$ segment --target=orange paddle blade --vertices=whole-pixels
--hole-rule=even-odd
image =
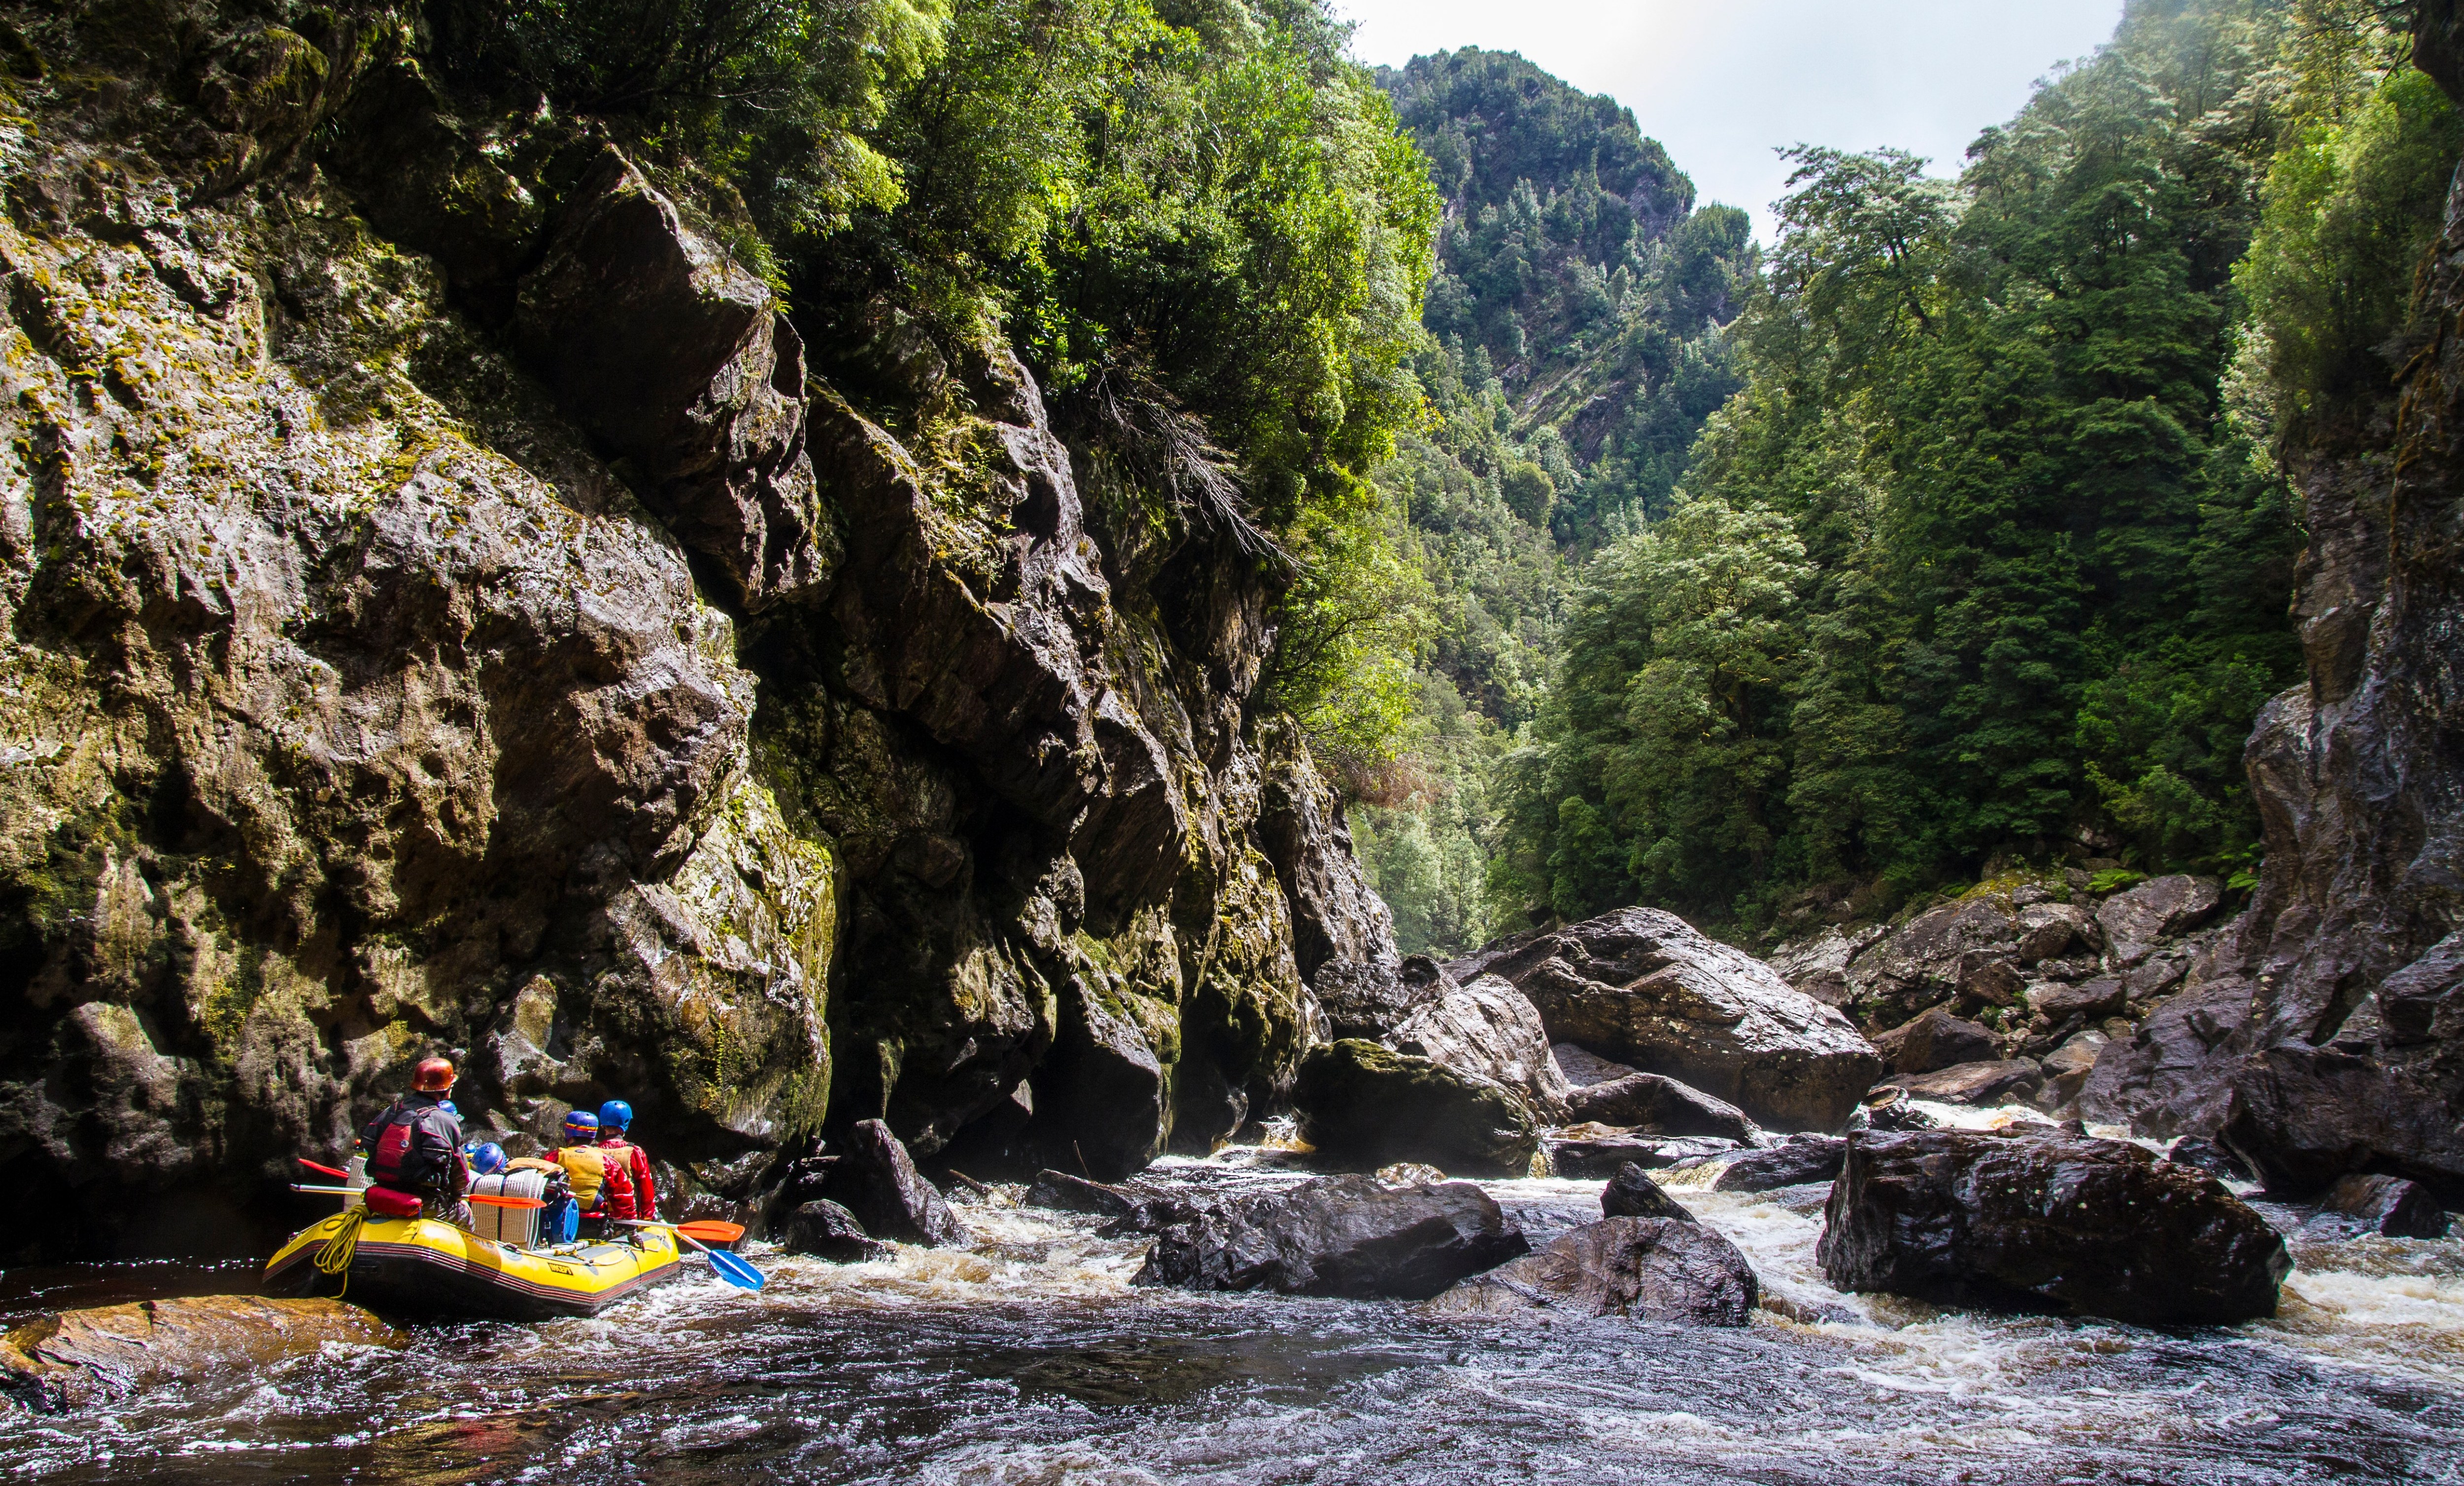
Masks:
[[[513,1209],[541,1209],[547,1206],[546,1202],[537,1199],[473,1193],[466,1200],[475,1204]]]
[[[746,1229],[741,1225],[716,1220],[700,1220],[673,1225],[676,1232],[700,1242],[714,1244],[731,1244],[743,1236]]]

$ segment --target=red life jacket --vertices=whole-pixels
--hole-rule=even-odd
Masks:
[[[655,1192],[646,1152],[618,1136],[602,1138],[597,1147],[607,1157],[611,1174],[621,1170],[624,1180],[622,1196],[611,1187],[608,1200],[608,1216],[626,1219],[652,1219],[655,1215]]]

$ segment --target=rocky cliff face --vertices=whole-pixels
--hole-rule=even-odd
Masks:
[[[175,1252],[238,1244],[295,1151],[330,1158],[421,1055],[453,1053],[471,1124],[544,1133],[568,1106],[621,1094],[690,1185],[743,1201],[819,1131],[881,1117],[921,1155],[963,1146],[1117,1176],[1174,1142],[1204,1147],[1279,1093],[1322,1020],[1303,977],[1327,959],[1393,960],[1392,934],[1297,735],[1247,707],[1267,633],[1268,575],[1120,490],[1090,489],[1030,376],[997,341],[952,343],[883,299],[858,326],[811,327],[734,258],[693,192],[583,127],[534,118],[465,118],[422,71],[407,29],[331,20],[266,27],[200,9],[165,35],[30,25],[0,156],[6,283],[0,500],[0,1172],[38,1209],[34,1252]]]
[[[2417,321],[2426,339],[2397,379],[2393,400],[2322,429],[2295,464],[2311,535],[2292,610],[2306,651],[2308,678],[2263,710],[2246,756],[2267,832],[2263,879],[2248,910],[2202,948],[2180,984],[2132,1036],[2104,1048],[2085,1087],[2090,1117],[2127,1120],[2148,1134],[2219,1134],[2275,1187],[2308,1195],[2350,1169],[2391,1171],[2426,1180],[2451,1203],[2464,1202],[2464,180],[2450,196],[2445,231],[2420,280]],[[2464,15],[2447,0],[2415,6],[2416,60],[2452,98],[2464,98]]]

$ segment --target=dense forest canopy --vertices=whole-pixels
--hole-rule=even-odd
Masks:
[[[2412,273],[2435,229],[2458,127],[2442,95],[2408,64],[2401,14],[2338,0],[2141,0],[2097,56],[2055,76],[2015,119],[1980,136],[1955,180],[1903,153],[1798,148],[1778,238],[1758,263],[1732,238],[1711,256],[1747,285],[1689,286],[1686,244],[1726,231],[1712,209],[1634,230],[1661,271],[1658,319],[1624,343],[1687,335],[1682,357],[1634,355],[1632,381],[1577,405],[1546,390],[1559,368],[1596,365],[1603,340],[1579,317],[1580,273],[1535,294],[1528,249],[1499,252],[1521,202],[1586,201],[1594,178],[1509,188],[1504,207],[1454,205],[1425,322],[1469,366],[1523,372],[1525,400],[1495,419],[1550,474],[1551,498],[1513,505],[1573,562],[1571,593],[1530,604],[1548,664],[1466,665],[1439,644],[1439,669],[1495,728],[1468,783],[1456,768],[1417,820],[1364,811],[1360,835],[1408,937],[1443,950],[1551,914],[1574,919],[1630,902],[1660,903],[1748,932],[1819,915],[1870,914],[2020,862],[2211,871],[2249,881],[2259,836],[2240,760],[2258,706],[2299,676],[2299,641],[2285,612],[2304,535],[2283,460],[2367,404],[2405,361]],[[1465,99],[1462,57],[1419,59],[1393,87],[1442,189],[1532,164],[1563,172],[1573,151],[1529,146]],[[1440,533],[1437,588],[1477,587],[1497,563]],[[1426,708],[1435,757],[1464,754],[1449,699]],[[1617,119],[1593,114],[1605,159],[1636,159]],[[1443,488],[1406,438],[1410,488]],[[1485,141],[1504,165],[1463,164]],[[1728,295],[1744,314],[1718,334]]]

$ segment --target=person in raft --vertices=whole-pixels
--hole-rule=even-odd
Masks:
[[[363,1127],[357,1139],[372,1185],[363,1199],[374,1215],[393,1217],[421,1216],[471,1228],[473,1216],[464,1197],[470,1183],[460,1123],[448,1099],[456,1078],[452,1063],[442,1058],[429,1058],[415,1066],[411,1089]]]
[[[612,1218],[650,1221],[657,1220],[655,1181],[646,1150],[629,1143],[627,1132],[632,1117],[632,1107],[623,1100],[610,1100],[603,1104],[598,1113],[600,1131],[599,1147],[612,1161],[624,1167],[629,1179],[629,1194],[621,1202],[611,1193],[608,1215]]]
[[[510,1163],[511,1169],[561,1170],[583,1220],[591,1225],[593,1236],[604,1236],[618,1207],[631,1211],[632,1188],[629,1169],[600,1147],[600,1121],[591,1111],[576,1109],[565,1115],[562,1128],[566,1144],[544,1158],[522,1158]]]

